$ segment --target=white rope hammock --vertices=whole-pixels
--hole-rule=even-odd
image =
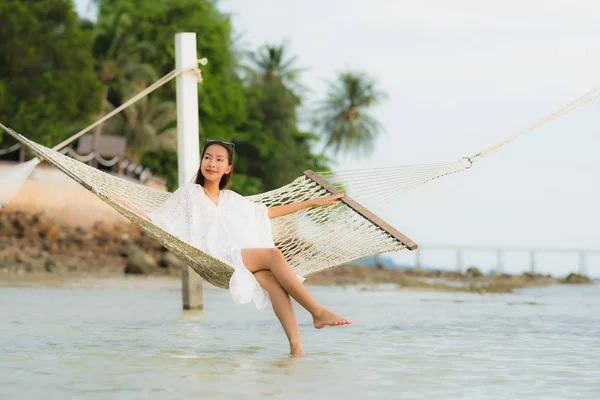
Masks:
[[[516,134],[470,157],[465,157],[455,162],[350,171],[341,171],[318,174],[309,170],[289,184],[277,189],[247,198],[252,201],[260,202],[268,206],[292,203],[343,191],[346,195],[337,206],[310,208],[272,220],[274,241],[296,273],[305,276],[359,259],[379,254],[417,248],[417,244],[361,205],[366,203],[383,205],[398,194],[439,178],[470,168],[475,161],[536,128],[600,97],[600,87],[591,91]],[[171,194],[110,175],[63,154],[58,150],[135,101],[188,69],[169,73],[155,84],[89,127],[51,149],[34,142],[0,123],[0,127],[38,156],[34,160],[19,165],[7,179],[0,176],[3,190],[0,197],[4,197],[5,188],[17,188],[21,185],[40,159],[46,160],[140,227],[183,260],[207,281],[218,287],[227,288],[233,270],[232,266],[179,239],[112,200],[113,196],[119,198],[147,214],[161,206]],[[12,183],[10,187],[3,182]]]

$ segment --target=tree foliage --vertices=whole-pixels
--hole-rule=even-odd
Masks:
[[[245,68],[246,85],[245,92],[247,103],[247,122],[239,129],[245,133],[238,140],[239,152],[246,155],[240,162],[240,167],[248,175],[261,177],[263,184],[260,190],[270,190],[289,183],[300,175],[307,169],[323,169],[326,165],[326,158],[312,154],[312,148],[319,138],[315,134],[301,131],[298,126],[297,110],[302,104],[299,81],[301,68],[296,67],[296,57],[288,55],[287,48],[283,45],[273,45],[267,44],[250,53]]]
[[[134,42],[151,42],[155,50],[152,55],[145,55],[143,60],[154,67],[161,77],[175,68],[175,54],[174,35],[180,32],[195,32],[197,39],[197,50],[198,58],[206,57],[210,62],[202,68],[204,83],[198,86],[199,92],[199,112],[202,138],[215,137],[232,140],[236,131],[236,126],[245,120],[245,103],[242,84],[234,72],[234,60],[232,56],[231,27],[229,19],[219,11],[213,1],[183,0],[167,0],[159,2],[140,0],[101,0],[98,22],[99,27],[110,24],[116,14],[125,13],[135,22],[127,30],[128,37]],[[175,81],[158,91],[159,96],[171,101],[175,101]]]
[[[257,51],[249,52],[248,57],[250,62],[245,65],[245,69],[249,74],[250,78],[256,82],[261,83],[279,83],[289,88],[293,88],[298,85],[299,75],[302,70],[293,65],[297,62],[297,56],[287,57],[287,48],[282,44],[277,45],[267,44],[260,47]]]
[[[368,109],[377,104],[386,97],[385,93],[377,88],[373,79],[364,73],[358,72],[343,72],[330,84],[326,99],[319,106],[316,112],[318,122],[325,137],[326,148],[331,148],[335,154],[343,150],[361,155],[372,153],[373,145],[382,128],[378,121],[368,113]]]
[[[200,144],[210,137],[236,142],[234,173],[230,188],[243,194],[252,194],[282,186],[297,178],[305,169],[328,170],[330,160],[314,149],[322,138],[314,132],[303,131],[298,121],[298,109],[304,107],[300,67],[286,44],[267,44],[251,51],[238,48],[232,43],[232,29],[229,17],[218,10],[215,0],[163,0],[159,2],[136,0],[96,0],[99,11],[96,22],[78,20],[69,0],[0,2],[0,44],[0,119],[41,143],[51,145],[64,138],[67,126],[87,126],[91,116],[96,117],[120,105],[151,82],[175,68],[175,33],[194,31],[197,35],[197,57],[209,59],[208,65],[201,67],[205,81],[198,86],[199,94]],[[169,191],[178,186],[176,142],[175,82],[172,81],[109,121],[96,132],[127,136],[131,157],[167,179]],[[384,96],[366,75],[344,73],[332,85],[328,97],[318,110],[319,127],[328,148],[335,152],[369,148],[380,130],[378,122],[366,112]]]
[[[156,100],[159,98],[151,94],[139,100],[135,103],[124,109],[122,113],[115,115],[107,124],[104,130],[106,134],[118,136],[125,136],[127,140],[127,156],[137,164],[145,153],[162,149],[177,152],[176,109],[172,102]]]
[[[177,163],[177,154],[175,150],[163,149],[154,150],[146,153],[142,156],[141,163],[152,171],[156,175],[163,177],[167,182],[167,189],[172,192],[177,189],[178,185]]]
[[[68,127],[79,121],[90,122],[93,114],[99,109],[101,86],[94,71],[94,61],[91,50],[94,34],[92,30],[81,24],[70,0],[42,0],[38,1],[0,1],[0,119],[20,133],[44,145],[54,145],[66,137]]]
[[[262,190],[270,190],[290,182],[301,174],[304,170],[315,167],[311,153],[311,145],[316,136],[299,131],[297,124],[297,115],[296,110],[300,101],[291,90],[278,82],[253,83],[246,91],[248,102],[248,123],[241,127],[244,133],[238,139],[237,151],[245,156],[239,160],[237,168],[243,170],[247,175],[261,177],[263,182]]]
[[[302,101],[293,90],[299,71],[294,65],[296,57],[289,57],[284,46],[264,46],[251,53],[247,60],[239,60],[231,39],[231,26],[229,18],[218,10],[213,2],[192,0],[168,0],[159,4],[137,0],[103,0],[100,5],[99,26],[109,25],[117,14],[124,13],[131,16],[137,23],[126,31],[136,42],[145,41],[152,43],[156,50],[153,55],[145,55],[144,61],[156,68],[160,75],[166,74],[174,68],[174,35],[178,32],[192,31],[197,33],[198,57],[205,57],[210,61],[203,69],[204,82],[199,87],[200,139],[217,138],[236,141],[235,173],[232,182],[232,188],[248,194],[270,189],[288,183],[308,168],[313,168],[324,161],[312,155],[311,148],[317,137],[298,131],[296,110]],[[174,83],[161,90],[157,94],[167,100],[175,100]],[[244,80],[245,75],[237,73],[237,66],[245,62],[250,66],[252,79]]]
[[[97,26],[93,49],[96,73],[103,86],[102,95],[102,103],[98,112],[98,118],[102,117],[124,101],[129,94],[133,95],[138,92],[144,87],[158,79],[155,69],[150,65],[142,61],[142,54],[152,54],[155,50],[153,45],[146,41],[137,41],[127,33],[132,28],[132,21],[130,16],[123,12],[118,12],[107,17],[106,23]],[[125,135],[128,139],[128,148],[135,156],[135,162],[139,161],[139,157],[144,149],[154,149],[151,147],[139,146],[147,142],[145,135],[131,135],[144,131],[123,129],[119,132],[113,129],[111,133]],[[93,152],[98,139],[105,131],[105,123],[97,126],[94,130],[94,139]]]

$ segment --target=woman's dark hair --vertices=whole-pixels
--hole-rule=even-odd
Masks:
[[[206,150],[212,145],[219,145],[223,147],[227,150],[228,154],[228,158],[229,164],[233,166],[233,151],[236,145],[233,143],[220,140],[214,140],[206,140],[200,159],[200,165],[193,183],[195,183],[203,186],[205,181],[204,175],[203,175],[201,170],[202,166],[202,161],[204,157]],[[226,189],[228,187],[233,171],[233,167],[231,172],[222,176],[219,185],[219,189],[222,190]]]

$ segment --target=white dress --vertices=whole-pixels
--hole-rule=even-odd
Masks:
[[[253,301],[258,309],[263,308],[269,304],[269,298],[254,276],[244,265],[241,254],[241,248],[274,248],[270,221],[267,208],[264,204],[251,202],[242,196],[230,190],[220,190],[217,206],[208,196],[200,185],[190,183],[177,188],[161,207],[148,214],[152,222],[171,234],[234,267],[234,272],[230,280],[230,292],[235,303],[241,304]],[[300,281],[305,280],[299,276]]]

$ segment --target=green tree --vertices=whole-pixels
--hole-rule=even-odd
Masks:
[[[249,74],[252,81],[260,83],[278,83],[293,88],[298,85],[298,81],[299,75],[302,70],[294,66],[297,60],[296,56],[287,59],[287,50],[284,44],[276,45],[267,44],[262,46],[255,52],[250,52],[248,55],[250,65],[244,68]]]
[[[157,96],[149,95],[139,100],[135,103],[124,109],[122,113],[116,115],[107,125],[105,129],[107,134],[127,137],[127,156],[137,163],[139,163],[144,153],[164,149],[177,152],[176,109],[172,102],[159,100]]]
[[[381,124],[372,116],[368,112],[369,108],[377,104],[386,97],[385,93],[377,89],[374,80],[364,73],[344,72],[338,76],[336,80],[330,83],[326,100],[320,103],[316,111],[317,123],[325,139],[325,149],[331,149],[335,155],[342,150],[362,154],[368,154],[372,152],[375,139],[382,130]]]
[[[288,183],[308,168],[315,168],[325,163],[324,157],[312,154],[311,149],[318,136],[298,130],[297,109],[302,102],[297,81],[298,69],[294,67],[295,57],[289,57],[284,46],[263,46],[258,52],[244,60],[238,58],[240,51],[232,44],[230,18],[219,11],[214,1],[204,0],[164,0],[160,2],[147,2],[139,0],[101,0],[99,4],[98,26],[110,25],[117,14],[124,13],[137,22],[127,29],[127,36],[132,38],[133,42],[150,41],[156,50],[153,54],[143,53],[143,61],[153,66],[161,76],[173,69],[175,64],[174,35],[179,32],[197,32],[197,57],[207,57],[209,64],[201,68],[205,80],[199,87],[200,144],[207,138],[219,138],[236,142],[235,171],[231,188],[245,194],[252,194]],[[161,100],[175,101],[175,81],[153,93]],[[249,76],[239,72],[242,60],[252,64],[254,79],[243,79]],[[176,180],[176,171],[165,173],[171,186]],[[150,151],[155,160],[159,157],[158,151]],[[161,172],[148,165],[156,174]],[[142,162],[151,160],[144,155]],[[177,163],[166,163],[174,168]]]
[[[197,32],[197,58],[207,57],[208,65],[202,67],[204,82],[199,85],[199,100],[200,134],[201,138],[213,137],[227,139],[232,139],[236,132],[236,127],[246,119],[246,112],[243,87],[235,72],[235,60],[232,55],[231,28],[229,18],[218,10],[214,1],[200,0],[165,0],[158,2],[135,0],[101,0],[99,10],[98,25],[109,24],[115,14],[126,13],[135,22],[126,33],[135,42],[146,41],[152,43],[156,51],[152,55],[145,54],[143,60],[154,67],[161,76],[175,68],[174,35],[180,32]],[[175,101],[175,81],[155,92],[165,100]]]
[[[0,115],[2,121],[33,140],[49,146],[55,145],[67,136],[66,129],[75,122],[90,122],[100,103],[101,86],[94,71],[94,61],[91,51],[94,35],[88,24],[82,24],[74,10],[71,0],[42,0],[38,1],[4,1],[0,3]]]
[[[271,46],[267,45],[260,48],[257,53],[250,53],[251,70],[250,77],[246,90],[248,122],[240,129],[248,134],[246,138],[240,137],[238,151],[246,156],[237,163],[247,175],[261,177],[263,182],[262,190],[270,190],[289,183],[307,169],[317,167],[323,160],[314,156],[311,152],[312,145],[318,138],[315,134],[299,131],[297,110],[303,101],[296,91],[299,69],[294,66],[295,57],[285,59],[286,49],[282,46]]]
[[[154,47],[147,41],[138,41],[129,35],[128,30],[132,27],[131,17],[125,13],[117,13],[109,16],[105,24],[99,24],[94,44],[93,51],[96,61],[96,71],[103,86],[102,95],[102,104],[100,108],[98,118],[102,118],[108,110],[114,108],[112,104],[119,105],[126,94],[140,91],[142,87],[158,79],[157,73],[152,66],[141,61],[143,52],[153,53]],[[104,128],[104,124],[100,124],[94,130],[94,149]]]
[[[178,185],[177,163],[177,155],[176,151],[170,149],[162,148],[152,151],[146,152],[142,157],[141,164],[149,168],[155,176],[156,175],[161,176],[167,180],[167,189],[172,192],[177,189]]]

